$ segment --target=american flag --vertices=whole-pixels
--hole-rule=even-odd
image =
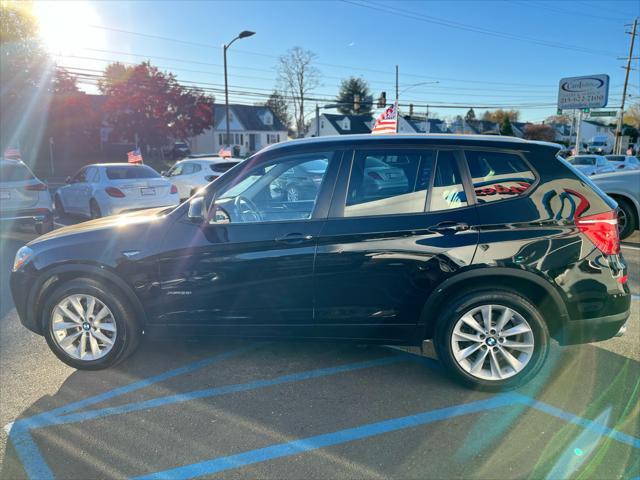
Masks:
[[[21,159],[21,154],[19,148],[7,147],[4,152],[3,156],[7,159]]]
[[[127,153],[128,159],[128,163],[137,164],[142,164],[143,160],[141,152],[139,148],[136,149]]]
[[[397,115],[398,113],[397,102],[396,102],[385,110],[379,117],[376,122],[371,132],[373,134],[380,134],[397,133]]]
[[[229,149],[221,148],[218,153],[218,156],[222,158],[231,158],[232,156],[232,154]]]

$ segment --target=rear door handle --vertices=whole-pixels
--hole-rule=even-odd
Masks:
[[[314,239],[312,235],[297,233],[290,233],[280,237],[276,238],[275,241],[280,243],[293,244],[298,244],[308,242]]]
[[[441,233],[445,234],[446,233],[455,233],[465,231],[470,229],[469,225],[465,223],[453,222],[442,222],[428,229],[428,230],[432,232]]]

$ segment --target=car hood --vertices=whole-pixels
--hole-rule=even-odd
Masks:
[[[74,225],[67,226],[54,230],[31,241],[28,245],[33,245],[52,240],[73,236],[81,236],[82,234],[97,233],[112,229],[116,233],[126,235],[127,231],[138,231],[148,225],[157,223],[167,216],[163,214],[169,212],[175,207],[161,207],[159,208],[148,209],[119,215],[110,216],[84,222]]]

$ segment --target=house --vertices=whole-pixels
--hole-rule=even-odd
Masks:
[[[247,156],[269,145],[287,140],[288,136],[287,128],[268,106],[229,104],[230,136],[230,146],[234,155],[242,157]],[[187,139],[192,153],[215,153],[225,146],[226,126],[226,106],[217,104],[214,107],[214,126],[200,135]]]
[[[591,141],[594,136],[606,136],[610,144],[614,144],[615,136],[613,131],[613,127],[590,120],[582,120],[580,127],[580,140],[583,145]],[[569,124],[553,123],[555,124],[550,124],[556,132],[556,141],[571,145],[575,144],[576,140],[576,128]]]
[[[324,113],[319,116],[319,122],[314,118],[312,120],[306,136],[309,137],[335,135],[359,134],[370,133],[373,123],[373,117],[370,115],[352,115],[330,114]]]

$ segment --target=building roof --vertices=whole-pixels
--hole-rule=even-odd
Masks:
[[[352,134],[367,134],[371,132],[371,128],[370,125],[373,119],[370,115],[351,115],[329,114],[322,114],[341,135]],[[350,129],[348,130],[343,129],[341,123],[346,117],[348,117],[350,121]]]
[[[276,115],[271,108],[266,106],[254,105],[250,105],[230,104],[229,107],[231,112],[244,127],[248,131],[274,131],[276,132],[287,131],[287,127],[283,123]],[[225,104],[214,104],[214,111],[216,126],[219,126],[219,121],[224,118],[225,112]],[[260,117],[267,111],[271,113],[273,117],[273,123],[270,125],[265,124]]]

